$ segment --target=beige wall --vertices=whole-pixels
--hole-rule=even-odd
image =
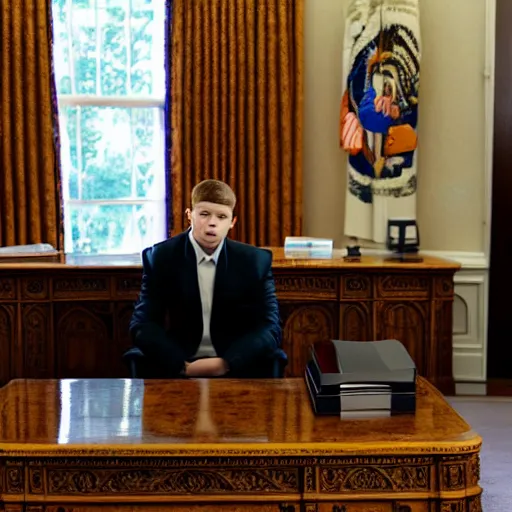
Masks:
[[[422,46],[418,167],[418,189],[417,210],[422,249],[427,250],[484,252],[483,224],[485,219],[484,172],[485,157],[484,150],[485,117],[484,100],[485,24],[485,0],[420,0],[421,14]],[[305,79],[304,182],[304,235],[334,238],[336,247],[344,246],[343,236],[346,156],[338,145],[338,127],[344,23],[344,16],[349,0],[305,0]]]

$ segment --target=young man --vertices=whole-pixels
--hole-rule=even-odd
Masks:
[[[233,213],[236,202],[235,194],[227,184],[216,180],[205,180],[194,187],[192,194],[192,209],[186,211],[191,227],[187,231],[144,250],[142,254],[143,274],[141,290],[130,325],[130,331],[135,345],[143,352],[146,366],[153,375],[165,378],[182,376],[197,377],[273,377],[279,360],[286,362],[286,354],[280,349],[282,334],[274,281],[271,269],[272,252],[227,239],[227,234],[237,221]]]

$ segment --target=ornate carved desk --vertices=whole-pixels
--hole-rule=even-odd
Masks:
[[[404,343],[418,366],[419,372],[446,394],[454,394],[452,367],[452,324],[453,276],[460,266],[456,263],[426,256],[422,263],[390,263],[378,257],[365,256],[360,263],[346,263],[337,250],[331,260],[286,259],[282,249],[275,247],[273,266],[284,329],[284,347],[290,359],[286,374],[291,377],[302,376],[311,342],[323,339],[371,340],[395,337]],[[131,345],[128,335],[128,325],[141,282],[140,257],[88,257],[68,257],[64,263],[0,263],[0,386],[15,378],[107,378],[128,376],[120,357]]]
[[[201,380],[166,381],[116,380],[14,380],[0,390],[0,509],[4,512],[200,512],[480,512],[479,457],[481,439],[426,380],[419,378],[417,415],[355,421],[313,416],[302,379],[255,381]]]

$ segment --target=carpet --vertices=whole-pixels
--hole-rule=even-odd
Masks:
[[[499,512],[512,511],[512,485],[510,479],[512,468],[512,398],[498,397],[468,397],[459,396],[446,398],[452,406],[483,439],[481,455],[481,474],[480,485],[483,489],[482,502],[483,512]]]

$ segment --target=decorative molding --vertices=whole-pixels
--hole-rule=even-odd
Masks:
[[[402,443],[408,452],[398,457],[384,442],[384,452],[379,456],[372,448],[366,457],[357,446],[363,446],[356,442],[353,449],[348,444],[343,456],[335,456],[330,448],[323,457],[319,451],[308,456],[286,457],[275,455],[254,458],[248,455],[237,458],[226,456],[216,458],[188,456],[184,451],[181,457],[121,457],[114,448],[108,457],[78,457],[70,452],[68,457],[33,458],[26,451],[24,459],[4,460],[0,468],[0,482],[8,502],[1,502],[0,510],[4,512],[76,512],[88,510],[120,510],[125,508],[166,511],[217,510],[275,512],[328,512],[347,512],[355,510],[370,512],[408,512],[430,510],[449,512],[481,512],[481,508],[475,508],[479,503],[480,460],[481,438],[475,434],[474,438],[478,444],[470,451],[455,453],[446,452],[447,444],[442,441],[425,443],[425,455],[417,454],[419,443]],[[429,391],[422,390],[436,405],[442,398],[434,388]],[[448,425],[454,413],[449,413],[445,418]]]
[[[336,300],[338,295],[338,284],[336,279],[331,276],[318,276],[315,272],[308,275],[298,275],[294,273],[275,275],[275,284],[277,293],[283,298],[303,298],[306,289],[307,295],[313,298],[320,298]]]
[[[454,292],[455,296],[453,316],[453,359],[454,377],[456,382],[485,382],[487,373],[487,328],[488,306],[488,269],[469,268],[457,273],[454,278],[455,286]],[[456,307],[458,299],[465,305],[465,309]],[[465,319],[459,316],[465,314]],[[465,329],[460,328],[465,325]]]
[[[472,269],[478,269],[485,270],[489,268],[489,263],[488,258],[484,252],[458,251],[425,250],[424,250],[420,250],[420,255],[431,256],[454,261],[461,265],[461,270]],[[361,247],[361,253],[364,255],[370,255],[381,256],[390,255],[390,251],[383,249],[365,248]]]
[[[55,468],[47,469],[45,481],[47,495],[72,496],[118,494],[160,495],[179,494],[199,494],[264,492],[269,494],[276,493],[297,493],[299,489],[299,468],[212,468],[150,468],[137,468],[111,469]]]
[[[474,395],[482,396],[487,396],[487,387],[486,383],[482,382],[456,382],[456,396],[462,395],[476,396]]]
[[[320,443],[305,444],[301,443],[286,443],[284,447],[258,448],[251,445],[245,448],[226,446],[207,445],[203,447],[193,448],[186,444],[168,445],[163,448],[151,448],[143,449],[136,445],[116,448],[116,457],[121,457],[114,462],[117,467],[123,466],[122,458],[127,458],[127,465],[138,465],[129,461],[130,457],[139,459],[145,457],[152,458],[159,467],[163,464],[162,458],[170,460],[170,465],[174,460],[182,464],[190,457],[207,458],[210,465],[215,465],[215,460],[226,456],[230,461],[240,457],[244,460],[235,462],[240,465],[247,465],[253,461],[247,462],[247,457],[253,458],[262,457],[261,464],[269,464],[273,466],[279,466],[282,462],[282,457],[331,457],[343,457],[347,451],[338,444]],[[55,466],[72,463],[75,468],[84,465],[90,464],[90,459],[101,457],[101,467],[105,463],[104,458],[112,455],[112,449],[94,447],[90,445],[86,448],[72,449],[59,447],[50,449],[38,448],[28,451],[27,449],[7,448],[2,452],[2,456],[22,460],[29,453],[33,463],[39,458],[51,458]],[[476,435],[455,445],[439,445],[434,449],[429,445],[419,445],[414,448],[414,452],[419,455],[445,454],[450,455],[461,455],[479,452],[482,443],[480,438]],[[359,457],[402,456],[410,456],[410,445],[398,445],[392,447],[380,444],[376,441],[363,444],[357,451]],[[76,458],[70,459],[70,452]],[[270,457],[280,457],[271,460]],[[180,459],[183,455],[187,456]]]
[[[400,465],[392,466],[380,466],[376,467],[368,466],[329,467],[328,470],[321,466],[319,473],[319,487],[321,493],[346,493],[376,491],[385,492],[401,491],[416,492],[426,492],[431,487],[430,466],[427,464],[423,466]]]
[[[481,285],[485,284],[486,280],[486,269],[481,272],[475,270],[474,272],[467,272],[456,274],[454,277],[454,282],[455,286],[458,284],[468,284]]]

